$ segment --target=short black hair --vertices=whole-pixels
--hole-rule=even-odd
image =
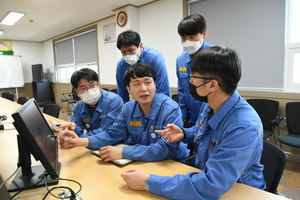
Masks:
[[[136,32],[131,30],[128,30],[123,32],[118,35],[117,44],[117,48],[120,50],[122,46],[128,47],[132,45],[136,45],[134,46],[139,47],[139,45],[141,41],[140,35]]]
[[[99,78],[97,73],[93,70],[88,68],[83,68],[79,70],[74,72],[72,75],[70,80],[73,87],[73,88],[77,89],[79,80],[82,78],[87,80],[88,82],[92,81],[96,81],[99,82]]]
[[[224,92],[228,94],[232,94],[236,89],[239,81],[241,77],[241,61],[236,51],[230,48],[226,47],[217,46],[213,46],[200,51],[195,57],[192,62],[191,69],[192,73],[196,72],[200,74],[205,77],[210,78],[217,80],[221,88]]]
[[[129,86],[129,84],[132,78],[133,79],[145,77],[152,77],[155,83],[156,79],[156,72],[150,65],[143,63],[136,63],[128,68],[125,72],[123,79],[126,86]]]
[[[204,31],[208,29],[207,28],[206,21],[202,15],[198,14],[191,14],[180,21],[177,31],[180,36],[193,35],[197,35],[198,33],[203,34]]]

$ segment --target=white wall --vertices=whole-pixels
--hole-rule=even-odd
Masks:
[[[159,1],[140,8],[139,11],[139,28],[138,32],[140,33],[142,40],[145,46],[149,46],[157,49],[161,52],[165,59],[168,70],[170,85],[170,87],[177,87],[176,66],[176,59],[178,55],[182,52],[182,47],[181,43],[180,38],[177,32],[177,27],[180,21],[183,17],[183,6],[181,0],[162,0],[164,1]]]
[[[169,75],[170,87],[177,87],[176,66],[176,57],[181,53],[182,49],[179,35],[177,33],[177,26],[182,18],[183,16],[182,0],[163,0],[138,8],[137,15],[138,19],[129,21],[134,22],[139,24],[130,24],[131,29],[139,33],[144,44],[146,46],[152,47],[157,49],[161,52],[165,59]],[[116,46],[116,42],[113,42],[104,44],[103,39],[103,26],[115,22],[115,17],[112,17],[97,23],[98,37],[100,76],[100,84],[116,84],[115,76],[116,70],[116,63],[121,58],[121,54]],[[121,32],[127,30],[128,26],[127,25],[123,28],[117,27],[117,35]],[[132,8],[126,8],[129,10]]]
[[[17,41],[13,41],[12,43],[13,47],[14,55],[21,55],[22,57],[22,61],[24,77],[24,82],[26,83],[30,83],[32,80],[32,74],[31,65],[34,64],[43,64],[43,44],[38,42],[29,42]]]
[[[139,24],[131,24],[131,27],[136,27],[137,31],[141,36],[144,45],[158,49],[164,56],[168,70],[169,75],[170,87],[177,87],[177,79],[175,69],[176,57],[181,53],[182,49],[180,38],[177,33],[177,26],[183,15],[182,0],[163,0],[138,8],[137,13],[138,19],[131,21]],[[13,41],[13,49],[16,55],[22,55],[25,79],[25,82],[32,82],[31,65],[39,63],[43,64],[44,77],[51,81],[55,81],[54,68],[54,60],[53,41],[49,40],[42,43]],[[103,26],[115,22],[115,16],[102,20],[97,23],[98,47],[98,56],[99,66],[100,84],[116,84],[115,75],[117,61],[121,58],[121,54],[116,46],[116,42],[106,43],[103,42]],[[127,29],[126,27],[120,29],[118,26],[117,30],[117,34]]]
[[[53,82],[55,81],[55,77],[54,66],[55,66],[54,57],[53,42],[49,40],[43,43],[43,51],[42,49],[43,55],[43,60],[42,65],[43,63],[44,78],[49,80],[49,81]]]

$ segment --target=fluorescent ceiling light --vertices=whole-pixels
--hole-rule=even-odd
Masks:
[[[4,32],[4,30],[0,30],[0,34],[1,36]]]
[[[2,20],[0,24],[5,25],[12,25],[25,15],[26,14],[14,12],[9,12],[7,16]]]

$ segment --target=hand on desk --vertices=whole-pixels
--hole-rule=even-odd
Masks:
[[[172,143],[172,142],[176,142],[180,141],[184,138],[184,134],[181,128],[173,124],[168,124],[164,130],[156,130],[155,132],[162,135],[166,141]]]
[[[99,153],[101,158],[104,162],[108,162],[114,160],[120,159],[123,158],[122,153],[123,148],[122,150],[122,148],[110,146],[108,146],[100,148]]]
[[[58,127],[63,130],[67,130],[74,131],[76,127],[76,124],[73,122],[67,122],[63,124]]]
[[[145,181],[149,176],[150,175],[146,172],[140,169],[131,169],[121,174],[121,176],[123,179],[131,189],[136,190],[145,190],[143,184]]]
[[[73,131],[67,130],[67,129],[62,131],[57,135],[60,137],[59,140],[60,146],[63,148],[69,148],[73,147],[80,146],[88,147],[89,143],[89,140],[86,138],[82,138],[78,137],[78,135]]]

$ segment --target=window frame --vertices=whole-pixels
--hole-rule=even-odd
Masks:
[[[97,39],[97,29],[96,27],[92,27],[84,30],[80,32],[70,35],[67,36],[54,41],[53,43],[54,49],[55,69],[56,78],[56,82],[69,83],[71,77],[73,73],[74,72],[83,68],[88,68],[93,69],[97,74],[99,70],[98,65],[98,57],[97,50],[98,46]],[[76,63],[76,58],[74,42],[75,38],[79,36],[93,32],[94,30],[96,35],[95,41],[96,45],[96,61],[92,61],[83,63]],[[72,48],[73,62],[68,63],[64,64],[57,64],[57,55],[56,44],[71,39],[72,41]],[[65,73],[63,73],[63,70],[65,70]]]
[[[293,78],[295,69],[294,68],[294,55],[300,53],[300,41],[296,42],[292,42],[292,23],[293,1],[296,1],[294,0],[286,0],[286,25],[285,29],[286,31],[285,58],[285,91],[298,92],[299,94],[300,84],[300,83],[294,83],[294,82]]]

